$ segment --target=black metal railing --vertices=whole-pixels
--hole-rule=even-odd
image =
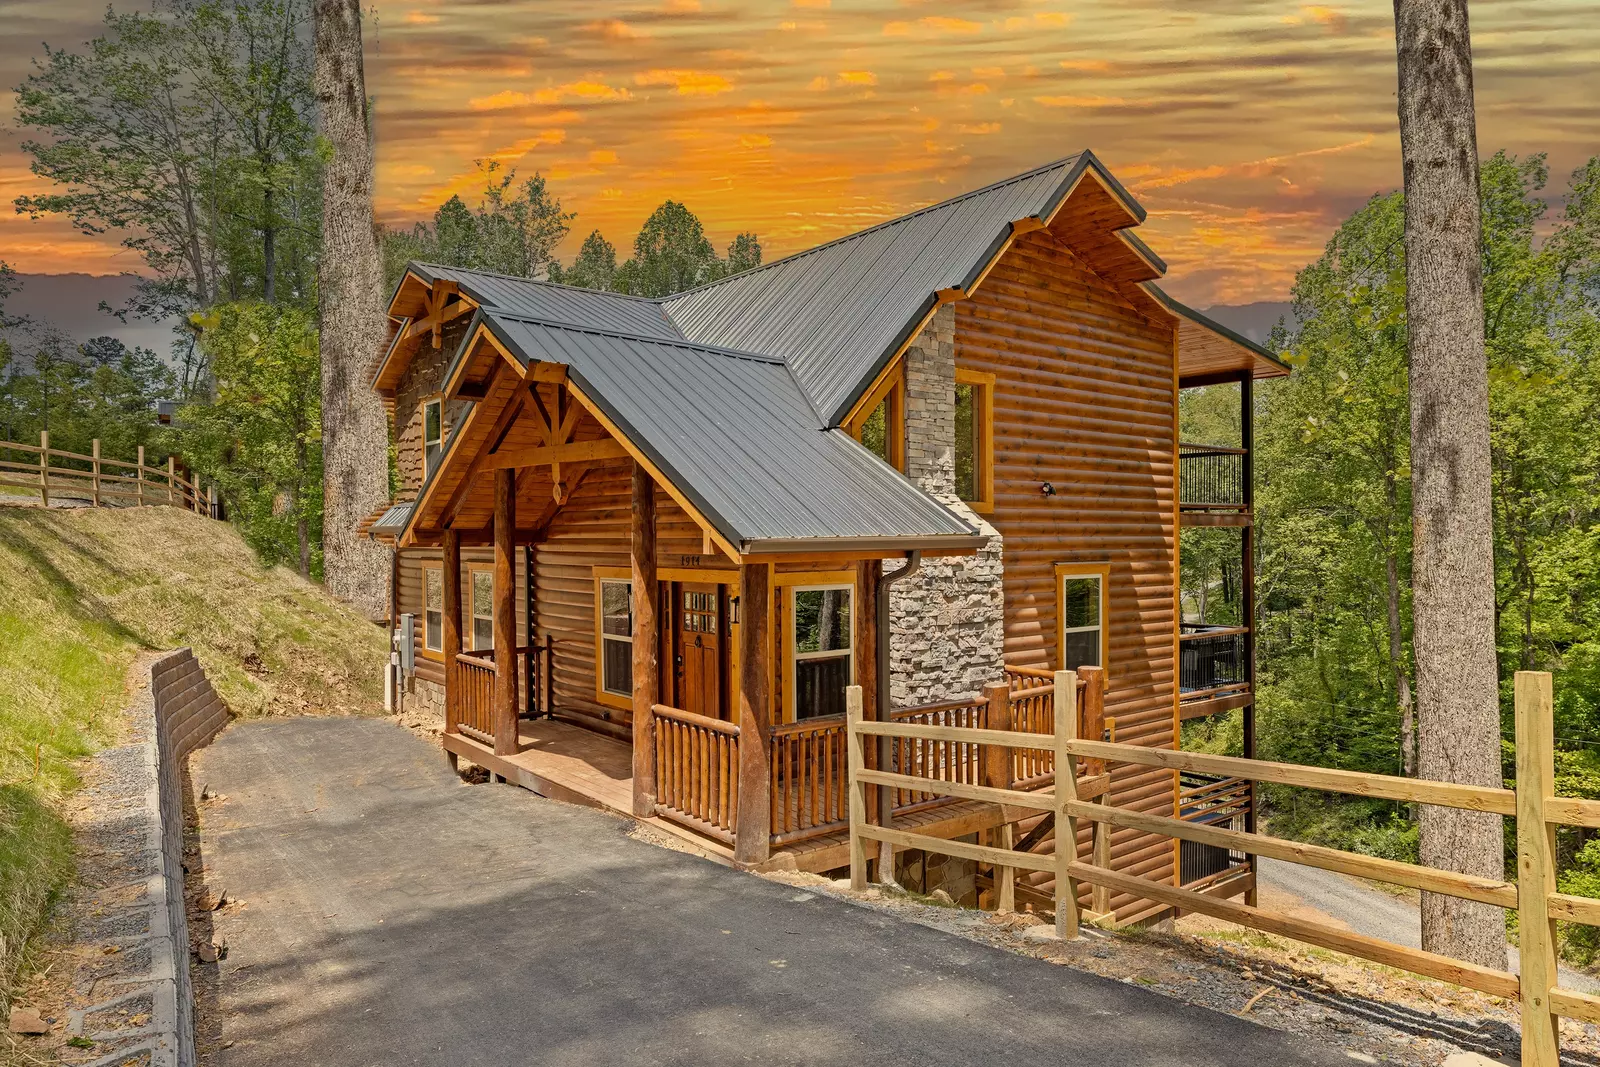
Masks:
[[[1179,645],[1180,649],[1179,679],[1180,693],[1185,696],[1233,687],[1242,687],[1248,683],[1248,661],[1250,632],[1248,628],[1189,623],[1180,625]]]
[[[1248,829],[1247,822],[1253,802],[1254,789],[1251,780],[1196,772],[1180,772],[1178,809],[1180,820],[1243,832]],[[1180,884],[1186,885],[1222,874],[1247,863],[1248,857],[1244,854],[1219,846],[1189,841],[1180,841]]]
[[[1180,505],[1199,508],[1241,508],[1246,505],[1245,482],[1245,449],[1191,444],[1179,444]]]

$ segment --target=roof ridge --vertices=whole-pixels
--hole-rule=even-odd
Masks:
[[[609,290],[580,286],[517,275],[419,260],[413,260],[411,264],[432,269],[451,271],[456,271],[528,284],[584,293],[589,293],[643,303],[658,304],[662,298],[648,297]]]
[[[696,342],[680,337],[661,337],[576,324],[498,308],[483,308],[479,310],[484,315],[568,331],[676,347],[747,359],[766,364],[788,367],[787,360],[766,354]]]
[[[1032,177],[1055,168],[1070,165],[1083,156],[1087,149],[1082,150],[1041,165],[1024,172],[1000,179],[983,186],[917,209],[831,240],[748,269],[665,297],[655,298],[656,302],[664,304],[785,263],[909,220]]]

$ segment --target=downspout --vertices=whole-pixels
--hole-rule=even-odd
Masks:
[[[919,573],[923,556],[919,549],[907,553],[907,566],[880,576],[877,583],[876,612],[876,648],[877,668],[875,713],[878,721],[888,721],[890,714],[891,649],[890,592],[893,584]],[[893,843],[881,842],[878,870],[880,884],[897,885],[894,876]],[[879,787],[878,825],[887,827],[893,823],[893,791],[886,787]],[[879,735],[877,746],[877,764],[880,769],[890,768],[892,754],[892,738]]]

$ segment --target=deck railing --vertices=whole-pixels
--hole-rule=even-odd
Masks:
[[[771,842],[780,846],[838,831],[848,826],[847,795],[847,773],[844,715],[834,715],[774,726],[771,734]]]
[[[1178,816],[1180,820],[1242,833],[1249,829],[1249,814],[1253,804],[1254,782],[1247,778],[1182,770],[1179,776]],[[1248,866],[1248,858],[1244,853],[1214,844],[1185,840],[1180,842],[1180,884],[1186,886],[1213,881],[1231,871],[1240,870]]]
[[[977,744],[939,738],[891,737],[889,771],[924,779],[965,784],[980,784],[982,773],[982,754]],[[948,702],[897,710],[890,715],[891,722],[944,727],[983,728],[988,704],[980,697],[972,700]],[[894,809],[897,815],[953,802],[949,795],[906,789],[894,789]]]
[[[95,507],[133,507],[165,504],[216,518],[214,495],[203,494],[197,477],[187,477],[177,469],[175,457],[169,457],[164,468],[145,464],[145,447],[139,446],[135,462],[103,458],[98,438],[92,442],[90,455],[50,448],[48,432],[41,432],[39,445],[0,441],[0,486],[35,493],[47,508],[52,498],[77,500]],[[32,457],[18,461],[17,456]]]
[[[662,705],[652,707],[656,746],[657,814],[730,845],[734,843],[738,797],[738,742],[740,730],[736,724]]]
[[[1249,628],[1185,623],[1181,625],[1179,682],[1181,699],[1189,699],[1227,689],[1247,687],[1248,683]]]
[[[1245,449],[1193,444],[1179,444],[1180,504],[1185,507],[1229,509],[1245,507],[1245,459],[1247,454]]]
[[[469,654],[465,653],[456,655],[457,709],[457,729],[469,738],[492,746],[494,742],[494,702],[496,671],[494,661],[479,652]]]

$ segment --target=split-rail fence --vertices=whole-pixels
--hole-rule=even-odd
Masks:
[[[1091,887],[1091,909],[1111,890],[1130,894],[1185,912],[1196,912],[1512,1000],[1522,1004],[1522,1067],[1559,1067],[1559,1017],[1600,1024],[1600,998],[1558,985],[1556,920],[1600,926],[1600,900],[1555,891],[1555,826],[1600,827],[1600,801],[1555,796],[1551,674],[1519,671],[1515,677],[1516,781],[1512,790],[1152,748],[1076,737],[1076,675],[1066,671],[1054,674],[1056,710],[1052,735],[899,722],[863,721],[860,687],[847,691],[852,886],[866,887],[869,841],[886,842],[994,864],[999,907],[1009,907],[1013,869],[1051,871],[1056,883],[1056,934],[1064,939],[1079,936],[1080,886]],[[1107,802],[1106,775],[1081,775],[1080,760],[1232,776],[1329,792],[1493,813],[1516,818],[1517,881],[1480,877],[1120,808]],[[1522,974],[1517,975],[1189,889],[1112,871],[1103,841],[1110,827],[1137,830],[1461,898],[1518,912]],[[1079,820],[1094,824],[1089,863],[1079,859],[1076,847],[1047,855],[939,838],[868,822],[867,789],[871,784],[992,802],[1008,809],[1046,811],[1076,842]],[[871,769],[865,763],[863,738],[871,736],[965,743],[997,750],[1052,748],[1058,774],[1050,792],[975,785]]]
[[[37,493],[42,504],[48,507],[52,498],[80,500],[96,507],[126,507],[168,505],[217,518],[215,488],[202,492],[198,477],[179,471],[175,457],[169,456],[164,467],[147,465],[144,446],[138,446],[136,460],[126,461],[102,457],[100,440],[94,439],[89,455],[51,448],[46,430],[37,445],[0,440],[0,486]],[[20,461],[9,457],[20,454],[34,458]]]

